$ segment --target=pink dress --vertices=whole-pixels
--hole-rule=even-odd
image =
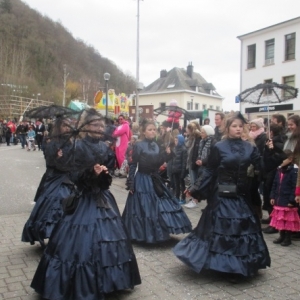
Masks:
[[[130,138],[131,134],[129,125],[127,121],[124,121],[123,123],[116,128],[112,136],[117,138],[115,149],[118,168],[122,168],[121,167],[125,159],[126,152]]]
[[[289,231],[296,232],[300,231],[300,220],[298,212],[298,207],[294,200],[295,196],[294,194],[297,176],[297,170],[291,166],[286,171],[279,167],[275,177],[271,193],[271,199],[275,199],[275,204],[272,212],[270,216],[271,220],[270,225],[280,231],[285,230]],[[288,206],[289,203],[295,206]]]

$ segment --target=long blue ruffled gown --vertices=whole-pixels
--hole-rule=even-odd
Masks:
[[[258,270],[270,266],[271,261],[268,250],[261,231],[260,221],[255,215],[250,203],[249,196],[249,187],[247,179],[247,168],[251,164],[259,168],[260,157],[257,149],[249,143],[238,139],[227,139],[216,144],[211,153],[208,166],[201,177],[190,190],[193,197],[198,198],[207,194],[207,206],[204,211],[196,228],[185,238],[174,247],[173,251],[176,256],[195,271],[199,272],[203,269],[209,269],[226,273],[241,274],[245,276],[251,276],[256,274]],[[218,184],[236,184],[238,197],[222,197],[218,195]]]
[[[104,299],[104,294],[119,290],[130,289],[141,283],[138,267],[134,253],[114,197],[108,189],[111,182],[111,176],[103,173],[96,177],[92,166],[97,163],[106,165],[107,157],[107,146],[101,141],[89,137],[76,142],[76,157],[74,161],[75,169],[80,169],[86,165],[87,169],[77,175],[77,180],[73,180],[77,186],[77,191],[75,195],[78,200],[78,204],[73,213],[65,213],[60,221],[56,226],[51,236],[30,286],[46,299],[95,300]]]
[[[123,212],[122,217],[129,233],[130,239],[139,242],[153,243],[162,242],[170,239],[170,234],[189,233],[192,229],[191,224],[187,216],[183,210],[177,199],[175,199],[162,181],[158,174],[158,170],[161,165],[172,157],[164,152],[160,154],[158,145],[152,140],[146,139],[135,144],[133,151],[132,158],[133,163],[130,165],[129,176],[127,183],[129,189],[134,191],[133,195],[129,192],[125,208]],[[155,185],[159,186],[160,191],[159,196],[155,189]]]
[[[37,241],[44,247],[44,240],[49,238],[55,225],[60,219],[63,213],[61,204],[62,200],[70,195],[74,186],[69,177],[69,172],[64,171],[59,169],[60,160],[57,155],[58,150],[64,144],[63,151],[65,155],[69,152],[70,143],[65,143],[65,141],[51,140],[46,146],[45,152],[46,166],[47,168],[45,173],[42,178],[36,193],[34,201],[36,202],[31,213],[29,218],[24,226],[21,239],[24,242],[29,242],[33,244]]]

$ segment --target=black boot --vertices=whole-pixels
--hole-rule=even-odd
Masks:
[[[281,242],[281,246],[289,246],[291,243],[291,233],[290,231],[286,231],[285,233],[285,237],[282,243]]]
[[[264,229],[262,231],[267,234],[273,234],[278,232],[278,230],[271,226],[269,226]]]
[[[278,231],[280,232],[280,236],[272,242],[275,244],[280,244],[284,241],[285,237],[285,231],[281,230],[282,231]]]

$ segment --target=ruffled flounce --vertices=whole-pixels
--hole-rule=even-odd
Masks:
[[[74,214],[64,216],[55,228],[50,238],[49,242],[33,279],[31,286],[46,299],[84,299],[93,300],[104,299],[102,294],[112,292],[118,290],[131,289],[136,285],[141,283],[139,272],[135,256],[123,223],[116,205],[115,199],[109,191],[105,191],[102,196],[105,200],[109,204],[110,208],[97,207],[96,201],[89,195],[85,195],[80,198],[78,206]]]
[[[286,207],[274,206],[273,210],[270,216],[271,216],[271,220],[270,225],[278,230],[284,230],[296,232],[300,231],[300,220],[297,207]]]
[[[71,191],[69,186],[64,184],[63,182],[67,176],[64,174],[55,174],[57,175],[49,176],[41,182],[44,186],[40,195],[37,199],[29,218],[24,226],[21,240],[24,242],[29,242],[33,244],[37,241],[43,244],[45,239],[49,238],[57,222],[62,218],[63,212],[61,202],[62,200],[70,195]]]
[[[214,249],[211,248],[209,241],[205,241],[196,236],[192,233],[176,245],[173,249],[174,254],[184,263],[198,273],[203,269],[208,269],[221,272],[241,274],[245,276],[249,276],[254,275],[257,271],[259,269],[265,268],[270,265],[270,259],[268,253],[263,245],[256,247],[258,246],[253,245],[253,240],[249,250],[255,251],[252,254],[250,251],[248,255],[246,251],[231,251],[235,245],[238,245],[243,240],[243,243],[250,239],[249,237],[244,240],[242,238],[235,240],[234,238],[230,239],[230,237],[225,237],[226,241],[221,247],[216,246],[216,242],[214,245]],[[242,247],[247,251],[247,245]],[[222,249],[225,250],[222,254]]]
[[[176,256],[195,271],[199,272],[203,269],[209,269],[222,272],[241,274],[245,276],[249,276],[255,274],[258,269],[265,268],[270,265],[270,258],[269,253],[261,232],[260,224],[243,198],[236,199],[220,198],[208,204],[200,219],[199,223],[192,233],[182,240],[174,247],[173,251]]]
[[[133,194],[129,193],[124,211],[122,216],[130,237],[133,240],[141,242],[152,243],[161,242],[170,239],[170,234],[178,234],[191,232],[192,229],[191,224],[187,216],[178,202],[170,193],[164,185],[164,194],[162,197],[158,197],[154,190],[150,175],[137,172],[135,179],[135,191]]]

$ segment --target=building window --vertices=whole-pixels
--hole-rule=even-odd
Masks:
[[[195,105],[195,110],[199,110],[199,104],[197,102]]]
[[[136,99],[134,97],[132,100],[132,104],[130,105],[135,106],[136,104]]]
[[[283,77],[283,84],[293,87],[295,87],[295,76],[293,75],[291,76],[289,76]],[[284,91],[284,98],[286,97],[290,97],[290,93],[289,93],[286,91]]]
[[[296,33],[292,33],[285,36],[285,61],[295,59],[295,55],[296,39]]]
[[[266,41],[265,42],[265,65],[269,65],[274,63],[274,53],[275,39],[271,39]]]
[[[209,105],[209,108],[212,109],[213,109],[213,105]]]
[[[203,110],[206,110],[207,109],[207,105],[205,104],[203,104],[202,107]]]
[[[249,45],[248,48],[248,54],[247,69],[254,68],[255,68],[256,54],[256,44],[252,44],[254,45]]]
[[[187,110],[192,110],[192,103],[191,102],[187,102]]]
[[[283,84],[284,84],[294,87],[295,85],[295,76],[293,75],[291,76],[289,76],[283,77]]]
[[[264,93],[265,97],[267,95],[271,95],[272,93],[272,89],[270,88],[269,90],[269,88],[265,90]],[[265,82],[263,83],[270,83],[270,84],[274,81],[272,79],[268,79],[263,81]]]
[[[216,110],[220,111],[220,106],[216,106]]]

